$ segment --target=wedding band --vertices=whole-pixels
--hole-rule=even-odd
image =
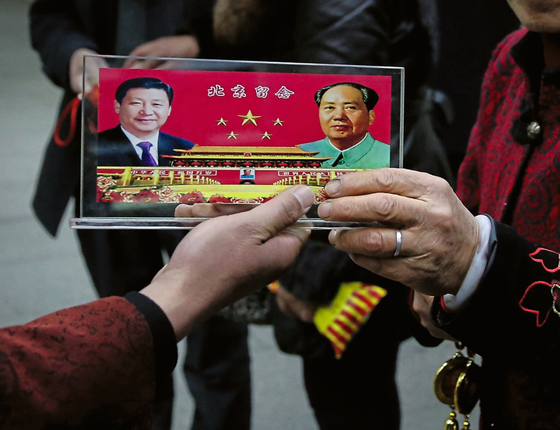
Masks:
[[[393,257],[396,257],[400,255],[402,246],[402,234],[401,230],[397,229],[396,231],[395,229],[396,235],[396,247],[394,252]]]

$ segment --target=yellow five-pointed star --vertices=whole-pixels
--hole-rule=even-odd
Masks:
[[[228,139],[234,138],[232,139],[237,139],[237,134],[235,134],[232,130],[228,136]]]
[[[262,133],[262,139],[266,139],[265,138],[270,140],[272,135],[270,134],[269,134],[266,130],[263,135]]]
[[[227,124],[227,119],[226,121],[223,117],[218,120],[217,121],[217,125],[222,125],[226,126]]]
[[[283,121],[278,118],[274,121],[274,126],[278,125],[283,126],[283,122],[285,121]]]
[[[237,115],[240,117],[244,119],[242,123],[242,125],[244,125],[248,122],[250,122],[256,126],[257,126],[256,118],[260,118],[262,116],[256,116],[252,114],[251,110],[250,109],[246,115]]]

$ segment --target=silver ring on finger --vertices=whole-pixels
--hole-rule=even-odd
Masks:
[[[402,233],[400,229],[396,229],[395,231],[396,235],[396,247],[394,252],[393,257],[397,257],[400,255],[402,247]]]

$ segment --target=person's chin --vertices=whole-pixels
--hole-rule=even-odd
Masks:
[[[151,124],[147,125],[140,125],[135,128],[138,131],[142,133],[152,133],[158,130],[158,127],[154,126],[154,124]]]
[[[154,127],[157,123],[157,121],[152,119],[150,120],[143,120],[137,119],[133,122],[139,127]]]
[[[331,133],[329,136],[330,140],[333,141],[346,141],[348,138],[348,134],[346,133]]]
[[[560,33],[560,27],[559,23],[560,13],[560,7],[556,6],[551,6],[547,9],[541,10],[522,5],[524,4],[518,5],[510,0],[510,5],[518,17],[522,25],[531,31],[550,35],[554,35]]]
[[[339,130],[333,129],[332,129],[329,135],[331,137],[335,139],[338,139],[348,137],[348,130],[344,129]]]

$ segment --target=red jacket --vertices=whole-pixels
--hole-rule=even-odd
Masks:
[[[59,311],[23,325],[0,329],[0,428],[21,430],[32,429],[151,429],[151,404],[154,394],[155,379],[153,342],[149,326],[143,316],[132,303],[123,298],[111,297],[80,306]]]
[[[560,282],[559,252],[560,246],[560,82],[559,70],[543,70],[543,55],[540,35],[520,30],[507,37],[496,49],[484,79],[477,122],[472,132],[466,157],[460,169],[458,187],[458,195],[474,213],[485,213],[513,228],[497,223],[497,247],[492,265],[469,304],[459,314],[446,314],[437,303],[432,310],[435,322],[483,357],[482,376],[480,383],[482,428],[495,430],[536,429],[560,429],[560,374],[557,369],[560,361]]]

